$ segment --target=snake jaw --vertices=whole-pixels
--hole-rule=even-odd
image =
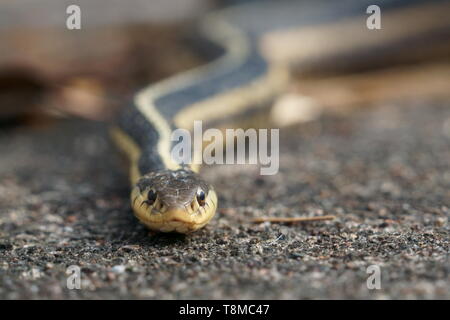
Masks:
[[[165,214],[166,220],[168,222],[172,221],[175,222],[180,222],[184,224],[188,224],[190,225],[194,223],[195,223],[193,218],[184,208],[180,208],[174,207],[176,208],[169,208]]]

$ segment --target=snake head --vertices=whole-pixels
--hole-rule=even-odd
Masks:
[[[153,230],[164,232],[170,232],[189,233],[198,229],[206,225],[214,215],[217,207],[217,196],[213,188],[204,181],[193,171],[186,169],[181,169],[177,170],[164,170],[150,173],[141,177],[133,188],[131,195],[131,203],[135,215],[140,221]]]

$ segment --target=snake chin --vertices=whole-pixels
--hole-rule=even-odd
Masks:
[[[131,202],[134,213],[137,218],[150,229],[162,232],[167,232],[190,233],[203,227],[211,220],[215,213],[217,206],[217,196],[214,190],[195,173],[192,171],[184,169],[174,171],[168,170],[150,173],[141,177],[136,185],[132,190],[131,197]]]

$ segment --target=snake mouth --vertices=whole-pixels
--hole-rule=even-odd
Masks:
[[[206,225],[212,218],[215,214],[217,203],[217,197],[214,191],[210,190],[209,195],[203,206],[188,204],[190,205],[176,204],[171,205],[165,204],[162,207],[158,205],[148,205],[136,188],[132,196],[132,200],[134,212],[136,217],[149,228],[156,231],[167,232],[190,233],[199,229]],[[193,201],[198,201],[194,199]]]
[[[151,229],[156,231],[165,232],[175,232],[187,234],[192,232],[204,226],[212,217],[214,213],[209,216],[205,216],[201,217],[191,215],[187,211],[182,208],[169,208],[164,213],[156,216],[152,215],[149,219],[142,219],[142,217],[138,216],[139,219]],[[202,218],[201,220],[198,218]]]
[[[164,214],[164,219],[167,222],[171,222],[171,221],[175,222],[179,222],[187,224],[195,224],[195,223],[194,219],[190,216],[186,210],[179,208],[170,208],[170,206]]]

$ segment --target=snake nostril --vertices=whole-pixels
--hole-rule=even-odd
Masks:
[[[190,205],[193,212],[194,212],[198,211],[199,207],[199,205],[196,199],[194,199],[191,203]]]

